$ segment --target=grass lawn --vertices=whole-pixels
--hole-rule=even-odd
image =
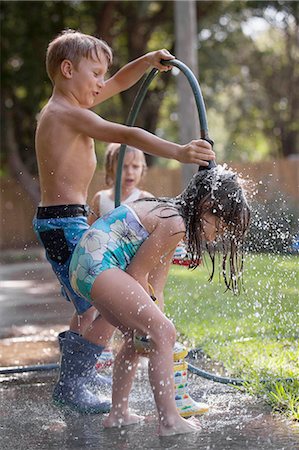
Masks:
[[[264,396],[272,405],[274,409],[283,412],[289,417],[299,420],[299,343],[298,257],[294,256],[250,254],[246,256],[244,275],[244,290],[238,297],[230,292],[225,292],[225,287],[216,274],[212,283],[207,282],[209,275],[207,266],[201,266],[193,271],[182,267],[172,266],[165,292],[165,312],[173,319],[179,333],[187,340],[192,348],[199,347],[212,359],[222,363],[231,375],[252,381],[246,386],[251,392]],[[284,378],[293,378],[293,382],[285,381]],[[268,382],[259,383],[260,378]]]

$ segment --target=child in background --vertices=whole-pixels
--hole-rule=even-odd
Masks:
[[[136,423],[143,418],[129,411],[129,397],[139,357],[134,345],[134,332],[150,338],[151,346],[149,353],[149,378],[158,411],[159,425],[159,432],[161,436],[196,432],[200,430],[197,418],[186,420],[179,415],[174,398],[173,361],[172,354],[177,334],[172,323],[152,300],[148,291],[148,275],[158,262],[170,260],[179,241],[185,238],[192,262],[192,268],[197,266],[206,244],[212,263],[212,278],[214,273],[216,250],[220,247],[223,254],[222,274],[227,288],[237,291],[243,267],[243,255],[242,246],[249,224],[250,212],[240,180],[234,172],[219,167],[206,171],[199,171],[193,178],[183,193],[175,198],[163,199],[159,198],[143,199],[119,207],[98,220],[85,232],[75,248],[70,264],[70,278],[73,289],[97,308],[103,319],[123,331],[124,343],[115,360],[113,378],[112,407],[108,417],[104,421],[104,427],[117,427]]]
[[[143,152],[133,147],[127,146],[124,158],[122,172],[121,199],[121,203],[125,203],[146,197],[153,197],[153,195],[148,192],[140,190],[138,186],[146,172],[147,168],[146,161]],[[98,218],[104,215],[114,209],[115,203],[115,185],[117,164],[120,148],[120,144],[113,143],[109,144],[105,153],[105,181],[108,189],[99,191],[95,194],[91,202],[91,214],[88,219],[90,225]]]

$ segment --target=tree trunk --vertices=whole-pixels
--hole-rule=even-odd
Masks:
[[[175,33],[176,37],[175,50],[176,57],[187,65],[193,72],[196,77],[198,76],[197,38],[196,5],[195,1],[191,0],[187,2],[183,1],[175,1]],[[198,116],[195,102],[193,94],[189,84],[185,76],[181,74],[177,77],[177,83],[179,95],[179,130],[180,140],[183,145],[194,139],[200,138],[200,129],[198,121]],[[198,169],[197,165],[184,164],[182,168],[183,186],[186,186],[192,176]]]
[[[10,172],[15,179],[20,183],[22,187],[29,195],[32,200],[35,207],[37,206],[40,200],[40,194],[39,183],[35,180],[34,180],[21,159],[19,154],[17,141],[15,136],[13,115],[13,111],[10,109],[5,109],[5,144],[7,148],[8,158],[8,164]]]

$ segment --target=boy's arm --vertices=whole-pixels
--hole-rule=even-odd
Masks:
[[[72,128],[81,134],[89,136],[97,140],[107,142],[123,143],[138,148],[146,153],[171,159],[175,159],[183,163],[193,163],[202,166],[208,166],[208,161],[215,159],[215,155],[210,144],[206,141],[201,139],[192,141],[184,145],[177,144],[160,138],[155,135],[140,128],[127,126],[114,123],[103,119],[93,112],[82,108],[74,108],[72,113],[71,110],[64,118],[65,122]]]
[[[160,63],[161,59],[167,60],[176,58],[165,49],[160,50],[148,53],[133,61],[127,64],[122,68],[113,76],[105,82],[104,86],[98,94],[94,104],[96,105],[121,92],[133,86],[144,74],[150,67],[154,67],[162,71],[169,71],[173,66],[165,66]]]

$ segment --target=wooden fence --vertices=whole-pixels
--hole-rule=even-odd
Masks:
[[[19,249],[37,245],[36,237],[32,228],[32,219],[35,212],[33,204],[27,194],[15,180],[11,179],[1,179],[0,206],[1,216],[0,249]],[[299,160],[279,160],[267,162],[242,164],[232,164],[231,166],[248,178],[252,180],[258,190],[257,198],[266,198],[271,201],[271,200],[282,194],[286,199],[298,204],[299,200]],[[173,196],[178,194],[182,189],[181,173],[180,169],[167,170],[160,167],[150,168],[143,182],[143,188],[151,192],[157,196]],[[97,171],[91,183],[89,201],[96,191],[105,187],[103,172]]]

